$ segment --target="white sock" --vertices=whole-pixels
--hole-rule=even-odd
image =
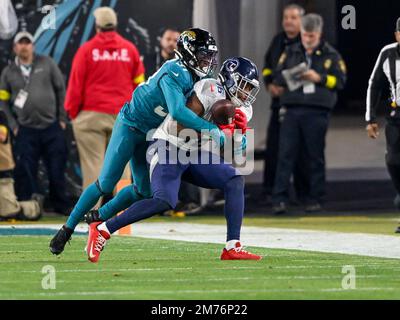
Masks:
[[[231,241],[227,241],[226,246],[226,250],[228,250],[228,251],[232,249],[235,249],[236,247],[236,243],[241,242],[238,240],[229,240]]]
[[[111,234],[108,228],[107,227],[105,222],[101,223],[101,224],[97,226],[97,229],[100,231],[104,231],[108,233],[110,236]]]

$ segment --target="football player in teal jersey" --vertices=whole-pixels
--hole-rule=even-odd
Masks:
[[[114,199],[95,212],[98,219],[107,220],[115,213],[125,209],[135,202],[151,196],[151,192],[146,154],[148,144],[146,140],[146,136],[149,130],[157,128],[168,114],[184,126],[198,131],[207,130],[216,142],[223,144],[225,137],[224,133],[214,124],[198,116],[186,106],[186,100],[192,93],[195,82],[211,75],[216,66],[216,56],[218,51],[215,40],[209,32],[198,28],[193,28],[183,32],[179,37],[176,52],[177,58],[166,62],[159,70],[144,83],[137,87],[130,102],[123,106],[115,123],[109,145],[108,145],[103,166],[97,181],[92,184],[85,189],[71,213],[66,223],[57,233],[50,242],[50,250],[54,255],[62,253],[75,228],[80,221],[96,204],[101,196],[112,193],[116,184],[120,179],[126,165],[130,160],[134,184],[126,187],[119,192]]]

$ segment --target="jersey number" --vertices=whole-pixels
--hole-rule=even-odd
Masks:
[[[155,108],[154,111],[156,114],[162,117],[166,117],[167,116],[167,112],[165,112],[164,108],[161,106],[159,106]]]

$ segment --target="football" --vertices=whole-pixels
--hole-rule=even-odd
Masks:
[[[235,106],[231,101],[226,99],[222,99],[214,103],[212,107],[211,108],[211,118],[216,124],[221,125],[226,125],[232,122],[233,119],[235,115]]]

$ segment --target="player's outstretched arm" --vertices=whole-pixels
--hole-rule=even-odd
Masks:
[[[203,105],[194,92],[187,100],[186,104],[187,108],[188,108],[194,112],[197,116],[202,117],[204,114],[204,107]],[[185,128],[182,124],[178,123],[177,126],[177,131],[178,133]]]
[[[186,99],[183,93],[181,88],[176,81],[168,75],[162,78],[159,83],[160,87],[164,94],[165,99],[168,106],[169,112],[173,119],[185,127],[193,129],[200,132],[200,131],[205,130],[209,131],[214,139],[219,143],[224,142],[224,135],[222,131],[214,124],[196,115],[193,111],[186,107]]]

